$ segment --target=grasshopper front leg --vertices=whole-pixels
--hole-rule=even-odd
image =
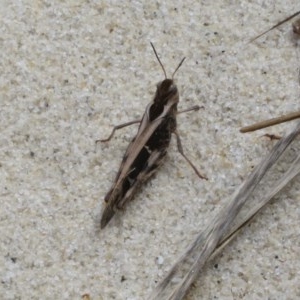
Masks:
[[[96,140],[96,143],[101,142],[106,142],[110,141],[114,134],[116,130],[129,126],[133,124],[139,123],[141,122],[140,118],[139,120],[136,120],[125,123],[115,126],[114,127],[111,133],[108,138],[104,139],[102,139]]]
[[[177,115],[183,113],[191,111],[197,111],[201,108],[203,108],[198,105],[194,105],[196,106],[193,106],[187,109],[180,111],[177,112]]]
[[[106,142],[110,141],[114,134],[116,130],[118,130],[131,125],[136,124],[141,122],[141,119],[137,120],[135,120],[118,125],[113,127],[113,129],[111,133],[108,138],[104,139],[102,139],[96,140],[96,143],[101,142]],[[200,106],[196,105],[190,108],[180,111],[177,112],[177,114],[179,114],[191,111],[198,111],[200,108]]]

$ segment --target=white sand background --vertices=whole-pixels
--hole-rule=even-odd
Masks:
[[[260,137],[264,133],[282,134],[291,124],[282,125],[260,132],[242,135],[238,130],[241,126],[299,109],[299,50],[291,33],[291,24],[286,24],[249,45],[248,40],[299,9],[299,1],[191,1],[1,1],[0,5],[0,64],[1,68],[0,83],[0,294],[2,299],[81,299],[86,292],[93,299],[145,299],[194,238],[197,232],[206,226],[249,172],[272,147],[274,142]],[[209,263],[185,299],[300,299],[300,241],[299,237],[300,197],[296,179],[222,254]],[[151,40],[154,44],[169,75],[185,55],[186,60],[176,76],[181,99],[179,108],[183,109],[198,104],[204,109],[178,116],[178,126],[186,154],[209,180],[200,180],[179,154],[173,139],[166,163],[126,207],[125,211],[118,213],[103,232],[98,228],[104,197],[112,183],[125,149],[137,130],[135,126],[119,131],[108,144],[95,145],[95,140],[106,137],[114,125],[139,118],[154,94],[157,82],[163,79],[163,74],[150,46]]]

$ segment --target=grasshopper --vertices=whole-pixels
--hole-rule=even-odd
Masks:
[[[109,137],[98,141],[104,142],[108,142],[113,136],[116,130],[120,129],[133,124],[140,123],[137,134],[132,140],[127,148],[114,182],[111,188],[105,197],[105,201],[106,205],[103,211],[101,221],[101,228],[103,229],[113,217],[116,211],[122,209],[126,203],[131,200],[140,186],[154,174],[165,158],[170,142],[172,133],[176,136],[178,151],[185,159],[201,179],[208,179],[200,173],[184,153],[180,137],[176,128],[176,117],[178,113],[201,109],[196,106],[180,112],[177,111],[177,105],[179,101],[179,94],[173,78],[185,59],[183,58],[173,73],[171,79],[167,77],[165,70],[152,43],[150,43],[157,59],[165,75],[165,79],[157,84],[157,89],[153,100],[149,103],[141,120],[136,120],[123,124],[114,127]]]

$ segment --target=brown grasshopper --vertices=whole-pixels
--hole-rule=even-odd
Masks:
[[[165,79],[158,83],[156,92],[153,100],[149,103],[141,120],[137,120],[122,124],[114,127],[109,137],[98,141],[105,142],[110,141],[116,130],[136,123],[140,123],[137,134],[132,140],[127,149],[124,156],[114,182],[110,190],[104,198],[106,205],[103,212],[101,220],[101,228],[104,228],[112,218],[117,210],[122,209],[126,203],[131,200],[139,187],[148,179],[149,179],[161,164],[167,153],[171,138],[173,132],[177,140],[177,147],[179,152],[191,166],[199,177],[203,179],[207,179],[205,176],[201,175],[193,164],[184,153],[180,138],[176,128],[176,117],[179,113],[194,110],[200,110],[198,105],[184,111],[178,112],[177,107],[179,100],[178,90],[173,79],[175,74],[182,64],[185,58],[183,58],[173,73],[171,79],[167,78],[166,72],[152,43],[151,44],[155,55],[165,75]]]

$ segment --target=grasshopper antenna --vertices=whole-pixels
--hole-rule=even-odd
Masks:
[[[184,57],[179,64],[175,70],[172,75],[172,81],[173,79],[175,74],[181,66],[186,58]]]
[[[167,79],[167,75],[164,67],[160,59],[159,58],[155,48],[152,42],[150,42],[151,45],[157,59],[164,73],[166,79]]]

